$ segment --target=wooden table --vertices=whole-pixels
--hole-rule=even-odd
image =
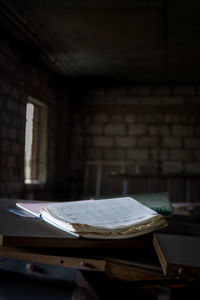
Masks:
[[[36,218],[26,218],[12,213],[7,209],[15,209],[15,203],[20,200],[1,199],[0,202],[0,262],[6,260],[12,262],[17,262],[21,264],[17,270],[8,270],[16,273],[22,271],[26,276],[31,275],[38,277],[45,276],[50,279],[50,274],[56,273],[56,270],[63,270],[64,274],[69,271],[73,273],[74,270],[82,272],[88,279],[92,284],[95,291],[94,296],[105,292],[100,287],[103,283],[109,291],[111,297],[126,293],[144,288],[143,292],[147,290],[154,294],[155,289],[160,291],[160,296],[167,291],[162,289],[167,286],[169,290],[167,299],[170,299],[171,288],[174,287],[186,286],[191,283],[189,278],[185,278],[169,277],[164,275],[160,264],[152,243],[153,233],[132,239],[124,240],[98,240],[76,239],[57,229],[56,229]],[[168,233],[170,232],[170,228],[161,231]]]

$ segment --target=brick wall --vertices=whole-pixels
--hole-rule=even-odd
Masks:
[[[56,175],[55,174],[59,157],[56,146],[57,142],[58,118],[57,114],[58,108],[56,101],[59,101],[61,97],[59,90],[56,86],[56,79],[50,75],[35,62],[31,62],[26,58],[25,53],[21,53],[17,48],[5,41],[1,41],[0,54],[0,143],[0,197],[30,198],[37,199],[47,199],[52,198],[53,193],[52,188],[56,181]],[[47,184],[42,185],[28,186],[24,186],[24,150],[25,128],[25,123],[26,103],[30,95],[35,98],[48,104],[48,150],[47,155],[48,159]]]
[[[25,54],[5,41],[1,41],[0,56],[0,197],[10,197],[40,199],[52,199],[56,193],[56,199],[66,197],[68,174],[70,174],[69,183],[71,200],[94,195],[104,195],[108,193],[108,175],[116,173],[143,175],[165,174],[200,175],[200,87],[192,85],[186,86],[177,85],[169,86],[156,86],[142,85],[94,90],[79,96],[78,105],[74,103],[70,114],[68,106],[68,96],[63,93],[58,79],[47,72],[38,64],[27,59]],[[47,174],[48,178],[46,185],[24,186],[24,149],[25,107],[29,95],[48,104],[48,150],[47,154],[48,166]],[[67,168],[70,160],[70,172]]]
[[[72,121],[71,134],[71,176],[72,198],[78,198],[87,197],[93,195],[104,195],[108,193],[108,175],[114,173],[120,173],[141,175],[168,174],[195,174],[200,175],[200,88],[196,86],[147,86],[136,86],[94,90],[88,93],[82,102],[82,108],[74,108]]]

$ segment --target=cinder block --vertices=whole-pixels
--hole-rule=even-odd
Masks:
[[[15,74],[17,70],[16,69],[16,63],[7,56],[5,55],[0,51],[0,63],[2,67],[3,65],[3,69],[2,71],[4,70],[9,73],[11,74]]]
[[[83,126],[81,126],[81,123],[77,123],[73,125],[72,128],[72,133],[75,134],[82,134],[84,130]]]
[[[151,124],[148,128],[148,133],[150,136],[154,136],[158,135],[159,130],[158,126],[152,125]]]
[[[195,124],[193,125],[198,124],[198,116],[194,114],[189,116],[188,115],[187,122],[188,120],[188,124]]]
[[[80,123],[82,118],[81,114],[77,113],[73,113],[72,117],[71,115],[71,120],[72,124],[75,123]]]
[[[106,93],[105,92],[104,88],[100,89],[95,89],[88,92],[87,96],[93,95],[94,96],[102,96]]]
[[[135,114],[129,114],[125,115],[125,122],[130,123],[134,123],[136,119],[136,118]]]
[[[11,182],[7,183],[7,193],[10,194],[20,193],[23,189],[23,183],[16,181],[9,181]]]
[[[18,113],[18,110],[19,106],[17,102],[12,99],[8,98],[6,102],[6,106],[7,110],[8,110],[13,113]]]
[[[128,131],[129,135],[145,135],[147,131],[147,127],[145,125],[139,124],[134,125],[130,124]]]
[[[183,149],[184,150],[179,149],[177,150],[172,149],[174,150],[170,150],[169,153],[169,159],[175,161],[190,161],[191,159],[191,152],[187,150]]]
[[[161,100],[161,104],[166,105],[179,105],[184,104],[185,100],[185,97],[178,96],[175,96],[171,97],[162,97]]]
[[[126,126],[123,124],[112,124],[110,125],[106,125],[105,128],[105,135],[115,135],[113,136],[120,135],[124,135],[126,130]]]
[[[145,124],[156,124],[158,120],[158,115],[156,114],[145,114],[144,116],[144,120]]]
[[[8,154],[5,152],[6,153],[2,152],[0,154],[1,158],[0,163],[0,171],[2,167],[3,168],[6,167],[7,169],[7,162]]]
[[[2,88],[1,92],[6,95],[10,93],[11,92],[11,88],[9,84],[5,81],[2,81],[2,85],[1,88]]]
[[[143,174],[152,174],[150,175],[154,174],[157,174],[158,170],[158,162],[156,161],[145,161],[145,162],[140,164],[140,173]]]
[[[26,105],[25,104],[21,104],[19,108],[19,112],[20,116],[25,118],[26,116]]]
[[[11,125],[12,123],[12,114],[10,112],[6,111],[4,111],[1,118],[2,123],[6,124],[7,125]]]
[[[91,107],[94,106],[106,106],[115,104],[115,97],[113,96],[95,96],[94,98],[94,96],[89,98],[84,101],[85,103],[91,105]]]
[[[158,141],[156,137],[138,137],[137,145],[139,148],[142,147],[140,148],[145,147],[156,147],[158,143]]]
[[[101,124],[90,124],[89,128],[88,129],[88,133],[92,135],[102,135],[103,133],[103,125]]]
[[[186,163],[185,166],[185,171],[189,174],[200,174],[200,162],[189,162],[191,163]]]
[[[116,97],[115,100],[114,104],[117,105],[115,104],[119,105],[123,105],[124,107],[124,105],[128,106],[132,105],[136,105],[140,104],[139,101],[139,97],[129,96],[122,96],[120,97]]]
[[[99,137],[94,137],[92,140],[92,145],[95,147],[100,147],[104,148],[111,147],[114,145],[114,141],[113,137],[97,136]]]
[[[54,150],[52,149],[48,149],[48,158],[49,160],[54,159],[55,155]]]
[[[173,115],[171,114],[164,114],[162,119],[165,123],[170,124],[172,124],[173,120]]]
[[[186,85],[178,85],[180,86],[175,86],[173,89],[174,95],[194,95],[195,93],[195,88],[194,86]]]
[[[162,162],[161,165],[162,173],[165,174],[178,174],[182,173],[183,169],[183,162],[179,162],[165,161],[166,162]]]
[[[192,122],[190,122],[189,123],[188,116],[187,114],[176,114],[178,115],[174,115],[173,118],[173,123],[180,124],[178,125],[182,124],[186,124],[188,125],[190,123],[191,125],[194,121],[195,117],[194,117]]]
[[[169,136],[170,134],[170,126],[164,125],[150,125],[148,128],[149,135],[152,136],[158,136],[156,135],[163,136]]]
[[[194,159],[198,161],[200,161],[200,150],[196,150],[192,153],[194,153]]]
[[[160,150],[157,148],[153,149],[152,147],[149,151],[150,158],[155,160],[159,160],[160,156]]]
[[[170,96],[171,94],[171,86],[156,86],[152,88],[152,95],[155,96]]]
[[[48,164],[48,168],[52,170],[55,170],[56,163],[55,160],[51,159]]]
[[[195,134],[198,136],[200,136],[200,126],[196,126],[195,130]]]
[[[1,197],[5,197],[6,195],[6,187],[5,182],[1,182],[0,185],[0,191]],[[0,172],[0,180],[6,177],[3,176],[5,175]]]
[[[16,140],[17,136],[17,130],[14,128],[9,128],[8,131],[8,138],[12,140]]]
[[[1,125],[0,130],[0,134],[1,138],[7,138],[8,134],[8,129],[7,131],[8,127],[7,126]]]
[[[185,103],[192,105],[199,105],[200,101],[200,97],[198,96],[189,96],[185,99]]]
[[[105,94],[111,96],[126,96],[128,93],[128,91],[126,87],[115,87],[111,88],[105,89]]]
[[[116,137],[115,142],[116,146],[119,147],[125,148],[134,147],[136,146],[136,138],[132,137],[120,136],[122,137]]]
[[[151,95],[151,86],[145,85],[138,85],[130,87],[130,91],[129,89],[131,95],[141,96],[144,95]]]
[[[123,123],[124,122],[123,117],[123,115],[121,114],[113,114],[110,118],[110,122],[113,123]]]
[[[9,140],[5,139],[2,139],[1,142],[1,151],[5,153],[8,153],[10,149],[11,144]]]
[[[23,96],[24,92],[23,94],[19,89],[15,88],[13,88],[12,91],[13,98],[19,101],[20,100],[21,102],[22,98],[24,101],[24,94]]]
[[[0,109],[1,113],[2,112],[4,108],[5,110],[5,108],[6,104],[5,106],[6,100],[6,96],[5,96],[1,93]],[[1,89],[1,78],[0,80],[0,91]]]
[[[13,115],[13,126],[16,128],[20,128],[21,122],[21,118],[17,115]]]
[[[17,140],[18,140],[23,143],[25,142],[25,136],[24,131],[20,130],[21,131],[17,131]]]
[[[5,183],[9,178],[9,170],[10,169],[6,168],[1,167],[0,172],[0,180],[4,182]]]
[[[15,160],[15,155],[8,155],[7,166],[10,167],[15,167],[16,159]]]
[[[124,168],[125,169],[124,172],[126,174],[130,174],[134,175],[139,173],[140,168],[139,167],[140,164],[137,162],[130,162],[130,163],[125,165]]]
[[[158,129],[160,137],[161,136],[169,136],[170,134],[170,126],[165,125],[161,125],[159,126],[158,124]]]
[[[152,97],[143,97],[141,96],[139,100],[139,103],[142,105],[159,105],[161,101],[161,98],[157,96],[156,98],[156,96]]]
[[[172,126],[172,135],[177,136],[192,136],[193,134],[193,126],[179,125],[176,125]]]
[[[77,160],[82,158],[83,156],[83,152],[81,147],[76,147],[76,149],[75,147],[71,153],[71,159],[77,159]]]
[[[114,148],[116,149],[104,149],[103,154],[103,158],[106,160],[124,160],[125,156],[125,153],[123,149],[118,149]]]
[[[83,136],[79,135],[74,135],[72,138],[72,144],[71,142],[72,147],[75,146],[82,146],[83,144],[84,139]]]
[[[1,45],[1,50],[4,55],[6,56],[3,56],[9,58],[10,61],[20,62],[20,53],[16,51],[13,50],[6,42],[2,42]]]
[[[106,123],[108,120],[108,114],[101,113],[100,115],[100,113],[93,116],[93,122],[96,123]]]
[[[86,156],[88,160],[101,160],[102,158],[102,151],[103,150],[92,147],[88,147],[90,148],[87,148]]]
[[[21,153],[20,152],[21,148],[19,143],[15,142],[16,143],[12,143],[12,153],[17,155]]]
[[[200,95],[200,86],[197,86],[196,89],[197,95]]]
[[[163,149],[161,149],[159,153],[159,158],[161,161],[165,161],[168,160],[168,155],[169,157],[168,152],[170,151]]]
[[[136,117],[136,124],[134,125],[146,124],[145,119],[145,115],[142,113],[138,113]]]
[[[191,149],[200,149],[200,138],[198,137],[194,138],[184,138],[184,144],[186,148]]]
[[[164,137],[162,140],[162,147],[165,148],[181,148],[181,138],[179,137]]]
[[[127,152],[127,159],[135,160],[139,159],[143,160],[144,159],[148,159],[148,150],[144,149],[128,149]]]

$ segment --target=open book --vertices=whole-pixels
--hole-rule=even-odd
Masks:
[[[39,217],[50,224],[75,236],[79,237],[101,239],[121,239],[134,237],[168,226],[165,218],[153,210],[147,207],[130,197],[124,197],[120,198],[115,198],[105,199],[100,201],[96,200],[87,200],[68,202],[44,203],[46,202],[23,202],[17,203],[17,206]]]

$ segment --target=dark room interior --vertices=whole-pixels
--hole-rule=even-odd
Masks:
[[[158,193],[167,193],[171,203],[192,205],[193,211],[185,212],[189,219],[190,227],[179,225],[183,233],[199,238],[200,204],[199,192],[200,178],[200,2],[196,0],[73,0],[19,0],[0,0],[0,25],[1,29],[0,48],[0,197],[8,202],[18,199],[54,202],[83,200],[96,198]],[[161,293],[155,295],[141,291],[136,293],[142,299],[179,299],[179,294],[169,294],[166,285],[159,288]],[[137,289],[135,283],[131,286],[131,279],[124,283],[117,296],[110,287],[109,299],[121,299],[126,291]],[[55,277],[55,291],[46,299],[65,299],[63,287],[57,286]],[[180,300],[192,293],[187,284],[184,290],[180,289]],[[9,279],[9,267],[6,271],[8,279],[4,276],[4,290]],[[61,294],[55,298],[51,295],[58,293],[57,288]],[[199,255],[196,262],[200,268]],[[73,299],[87,299],[81,296]],[[96,299],[93,292],[91,299]],[[194,284],[193,291],[198,288]]]

